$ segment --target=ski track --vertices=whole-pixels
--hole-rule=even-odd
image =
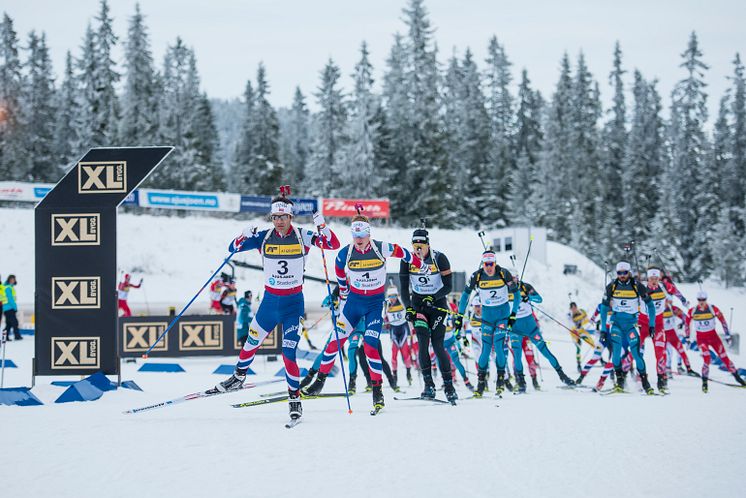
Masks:
[[[466,400],[469,391],[459,385],[459,406],[395,401],[392,390],[385,388],[386,408],[379,416],[370,417],[371,393],[359,393],[351,398],[353,414],[348,416],[344,398],[305,400],[303,423],[292,430],[286,429],[287,405],[283,403],[234,410],[230,404],[259,398],[259,393],[276,391],[279,383],[133,415],[122,414],[123,410],[157,402],[213,385],[223,377],[208,373],[218,364],[232,359],[178,359],[188,373],[174,374],[137,373],[135,365],[125,363],[123,379],[134,379],[145,392],[122,390],[105,393],[99,401],[57,405],[52,402],[65,389],[49,385],[50,378],[42,378],[34,391],[47,405],[40,407],[0,407],[0,438],[9,460],[0,469],[3,497],[35,497],[50,491],[57,497],[206,496],[416,496],[529,496],[566,497],[602,489],[607,497],[651,496],[666,497],[737,496],[742,483],[740,472],[746,446],[746,431],[738,420],[746,408],[746,392],[712,383],[708,396],[699,391],[699,379],[677,376],[671,383],[672,396],[652,397],[634,395],[605,397],[586,391],[566,391],[553,388],[561,383],[545,363],[543,391],[496,399]],[[6,385],[28,384],[32,341],[8,344],[8,354],[21,368],[6,371]],[[259,359],[252,365],[259,373],[254,380],[270,379],[282,364]],[[574,360],[574,347],[559,342],[552,348],[569,373]],[[330,378],[324,391],[342,390],[341,377]],[[601,370],[594,368],[586,381],[595,382]],[[406,396],[420,393],[416,379]],[[726,373],[718,371],[714,376],[727,381]],[[646,351],[646,359],[652,363],[652,351]],[[695,369],[702,364],[695,356]]]
[[[176,359],[188,372],[177,374],[137,373],[139,365],[123,364],[123,380],[134,379],[145,391],[117,390],[92,403],[53,404],[64,388],[49,385],[54,378],[39,378],[34,393],[47,404],[41,407],[0,407],[0,439],[6,460],[0,468],[0,497],[35,497],[48,492],[57,497],[206,496],[374,496],[462,496],[563,497],[602,493],[606,497],[729,497],[742,495],[741,467],[746,455],[746,429],[740,419],[746,408],[746,391],[711,383],[709,395],[701,394],[699,378],[676,377],[670,383],[672,396],[652,397],[633,395],[604,397],[587,391],[565,391],[543,356],[543,391],[520,396],[466,400],[470,393],[459,383],[459,406],[395,401],[392,390],[385,388],[386,408],[379,416],[370,417],[371,393],[360,392],[351,398],[353,414],[348,416],[344,397],[304,401],[304,421],[291,431],[283,426],[288,420],[286,403],[235,409],[230,404],[257,399],[260,393],[277,391],[281,383],[128,416],[121,411],[170,399],[214,385],[224,377],[210,374],[218,364],[235,362],[235,358]],[[121,214],[118,219],[118,252],[120,268],[145,276],[146,293],[136,289],[129,295],[133,311],[166,311],[166,306],[183,306],[225,256],[227,244],[248,221]],[[590,312],[600,298],[604,272],[574,250],[549,242],[547,266],[529,260],[525,276],[544,297],[543,309],[563,320],[569,295]],[[22,309],[33,303],[33,210],[0,208],[0,231],[14,235],[0,239],[3,276],[13,271],[19,278],[18,297]],[[476,266],[482,246],[473,230],[432,230],[433,248],[445,250],[455,270],[471,272]],[[28,336],[22,343],[9,342],[6,356],[20,366],[6,371],[5,386],[29,385],[34,340]],[[544,337],[570,377],[575,378],[574,348],[565,330],[542,318]],[[746,324],[742,309],[746,290],[725,288],[706,282],[712,300],[730,319],[730,306],[735,307],[734,332]],[[318,305],[327,293],[323,284],[307,283],[305,297],[310,319],[320,314]],[[407,244],[411,229],[374,228],[374,238]],[[261,273],[237,269],[239,291],[261,288]],[[251,380],[268,380],[283,364],[259,358],[251,367],[260,374]],[[306,268],[309,275],[323,276],[319,251],[313,251]],[[310,333],[314,343],[321,347],[331,327],[327,322]],[[578,264],[580,276],[562,276],[564,263]],[[325,392],[343,390],[340,376],[328,380]],[[648,341],[645,355],[649,372],[654,368],[653,345]],[[346,224],[333,224],[343,243],[350,241]],[[421,388],[416,379],[401,397],[417,395]],[[238,259],[259,264],[258,253],[238,255]],[[702,364],[698,351],[688,353],[697,372]],[[686,296],[693,300],[697,285],[681,285]],[[731,377],[713,367],[712,377],[730,382]],[[596,367],[585,383],[593,386],[601,371]],[[195,310],[206,309],[206,297],[199,299]],[[384,353],[390,357],[390,342],[384,337]],[[501,254],[499,262],[510,269],[508,257]],[[398,261],[389,261],[389,271],[398,271]],[[738,355],[730,355],[738,366],[746,367]]]

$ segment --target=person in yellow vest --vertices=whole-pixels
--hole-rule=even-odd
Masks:
[[[16,315],[17,313],[16,292],[15,287],[17,283],[15,275],[10,274],[6,280],[4,286],[3,293],[5,297],[5,301],[3,304],[3,312],[6,320],[5,331],[9,341],[11,333],[13,333],[15,341],[23,339],[20,333],[18,320]]]
[[[5,295],[5,288],[0,276],[0,328],[2,324],[2,320],[3,310],[7,302],[7,299]],[[0,339],[3,342],[5,342],[5,334],[3,333]]]

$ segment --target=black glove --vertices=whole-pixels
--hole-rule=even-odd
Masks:
[[[465,336],[464,336],[460,339],[462,339],[462,343],[464,347],[464,348],[468,348],[470,343],[469,342],[468,338]]]
[[[414,308],[409,306],[406,310],[405,315],[405,319],[410,322],[414,322],[416,316],[416,312]]]
[[[422,303],[425,307],[430,308],[432,308],[434,305],[434,300],[432,296],[425,296],[427,297],[423,298]]]
[[[507,325],[508,329],[512,329],[513,326],[516,320],[516,316],[514,312],[511,312],[508,318]]]
[[[458,314],[453,316],[453,326],[455,331],[459,331],[462,328],[463,324],[463,315]]]

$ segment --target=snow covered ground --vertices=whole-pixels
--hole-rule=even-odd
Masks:
[[[0,407],[0,433],[5,461],[0,468],[1,496],[19,498],[51,493],[57,497],[206,496],[372,496],[463,496],[562,497],[603,493],[607,497],[741,497],[746,434],[741,415],[746,409],[746,392],[714,383],[706,396],[700,392],[698,379],[677,376],[671,383],[673,394],[664,398],[630,394],[604,397],[587,391],[560,391],[555,373],[543,363],[543,391],[500,399],[464,400],[456,407],[416,401],[394,401],[391,389],[385,388],[387,407],[379,417],[369,417],[370,394],[359,393],[352,398],[353,415],[347,415],[344,398],[305,401],[304,423],[292,430],[285,429],[286,403],[234,410],[229,404],[258,398],[258,393],[283,390],[283,382],[250,390],[134,415],[123,415],[122,410],[152,404],[214,384],[223,377],[209,373],[220,363],[230,363],[232,358],[178,360],[188,372],[175,374],[138,373],[132,364],[124,365],[124,379],[134,379],[145,391],[118,390],[90,403],[50,404],[39,407]],[[9,355],[22,368],[10,370],[5,385],[28,385],[32,340],[9,344]],[[550,333],[551,346],[568,371],[572,371],[574,348]],[[49,404],[64,390],[43,379],[33,392]],[[257,380],[271,378],[281,365],[256,360]],[[341,390],[341,377],[328,380],[326,392]],[[416,380],[406,395],[417,395],[420,387]],[[716,378],[727,380],[726,374],[717,371]],[[468,396],[466,389],[459,387],[460,397]],[[589,374],[594,383],[599,372]]]
[[[33,391],[46,405],[39,407],[0,407],[0,439],[6,460],[0,467],[0,497],[36,497],[43,493],[61,497],[188,496],[462,496],[562,497],[603,493],[607,497],[729,497],[742,495],[746,436],[742,415],[746,409],[746,391],[712,383],[709,395],[702,395],[698,378],[678,377],[671,381],[672,396],[645,397],[637,393],[603,397],[585,390],[561,391],[555,372],[542,360],[543,391],[500,399],[464,400],[457,407],[393,400],[393,392],[386,387],[386,410],[378,417],[369,417],[370,394],[359,393],[352,398],[353,414],[348,416],[343,398],[305,401],[304,423],[292,431],[284,428],[288,407],[283,404],[234,409],[229,404],[258,398],[258,394],[284,389],[284,382],[132,416],[121,414],[124,409],[148,405],[211,386],[224,377],[210,373],[221,363],[233,363],[234,358],[178,359],[187,373],[165,374],[136,372],[139,365],[123,364],[123,379],[136,381],[145,392],[120,389],[90,403],[53,404],[64,388],[49,385],[53,378],[40,378]],[[119,217],[119,265],[145,278],[147,293],[132,291],[131,303],[144,310],[146,294],[151,308],[183,305],[225,256],[225,245],[244,225],[243,221],[123,215]],[[544,296],[546,310],[560,317],[565,313],[569,293],[585,308],[591,308],[600,296],[603,272],[571,249],[551,243],[548,266],[530,262],[525,275]],[[33,211],[0,209],[0,271],[19,275],[19,301],[26,306],[33,302]],[[446,251],[455,269],[468,271],[475,267],[482,246],[473,231],[432,231],[433,245]],[[8,343],[7,356],[20,366],[6,371],[5,386],[29,385],[34,340]],[[546,321],[545,336],[568,374],[574,377],[574,348],[564,330]],[[735,306],[735,329],[744,328],[744,291],[707,286],[713,299],[726,313]],[[238,270],[239,290],[260,288],[261,276],[256,272]],[[376,229],[375,237],[403,243],[409,241],[409,229]],[[271,379],[282,364],[256,360],[257,380]],[[305,294],[312,312],[326,293],[322,285],[310,284]],[[308,274],[322,276],[321,259],[316,251],[309,261]],[[562,276],[563,263],[578,264],[580,276]],[[341,390],[341,378],[329,379],[326,392]],[[312,341],[320,346],[328,328],[312,332]],[[692,351],[693,368],[700,370],[702,360]],[[730,376],[714,369],[713,377],[728,382]],[[697,286],[684,286],[684,293],[692,299]],[[342,225],[333,227],[346,240],[350,236]],[[653,350],[648,346],[645,359],[653,366]],[[420,393],[417,379],[406,395]],[[586,383],[595,383],[600,371],[595,369]],[[259,263],[258,255],[249,254],[242,260]],[[469,394],[460,384],[459,395],[465,399]],[[738,366],[745,366],[740,356],[732,356]]]

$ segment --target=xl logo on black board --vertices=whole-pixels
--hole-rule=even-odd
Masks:
[[[52,277],[52,309],[99,309],[101,305],[100,302],[100,277]]]
[[[51,337],[52,353],[52,369],[78,369],[83,368],[98,369],[100,366],[100,358],[99,354],[100,344],[100,337]]]
[[[179,323],[179,351],[198,351],[221,350],[223,346],[223,325],[222,321],[205,321],[201,322],[191,322]]]
[[[150,346],[155,343],[158,338],[168,326],[167,322],[139,322],[135,323],[125,323],[123,326],[123,352],[144,352],[148,350]],[[152,351],[168,351],[167,340],[162,340],[154,347]]]
[[[101,161],[97,162],[82,162],[78,163],[78,191],[80,194],[91,193],[127,193],[127,177],[126,170],[127,166],[125,161],[112,161],[104,162]]]
[[[97,213],[82,213],[80,214],[52,214],[52,246],[85,246],[100,245],[100,215]]]

